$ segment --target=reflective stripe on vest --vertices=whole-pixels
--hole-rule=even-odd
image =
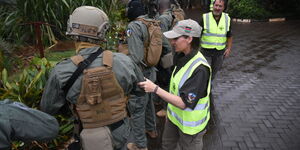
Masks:
[[[207,106],[208,108],[208,103],[204,103],[206,104],[197,104],[195,108],[193,109],[196,110],[202,110],[206,109]],[[193,110],[187,107],[187,108],[184,109],[184,111],[193,111]]]
[[[179,123],[185,126],[191,127],[195,127],[200,125],[204,122],[206,121],[207,117],[206,115],[205,118],[202,119],[197,121],[185,121],[175,113],[168,107],[168,109],[167,107],[169,113],[176,118],[178,122],[181,122]]]
[[[195,108],[193,109],[187,108],[183,109],[183,110],[171,104],[168,104],[168,114],[167,114],[170,121],[178,127],[183,133],[191,135],[197,134],[205,128],[210,117],[209,106],[209,99],[211,76],[210,76],[208,85],[207,90],[207,95],[203,98],[199,99],[197,104]],[[170,86],[170,92],[175,95],[179,95],[179,90],[188,79],[193,73],[193,72],[198,66],[203,65],[209,68],[211,75],[211,70],[206,60],[200,52],[199,52],[189,61],[175,74],[176,67],[174,70],[171,77]]]
[[[222,15],[220,19],[219,24],[217,24],[213,16],[212,12],[204,14],[203,13],[203,17],[204,25],[203,34],[201,38],[201,47],[211,49],[217,48],[215,49],[219,50],[223,50],[226,46],[227,37],[226,36],[230,26],[230,18],[227,13],[222,13]]]
[[[197,63],[201,61],[206,63],[204,64],[208,64],[206,60],[202,58],[198,57],[200,58],[198,58],[192,62],[192,63],[184,74],[179,83],[179,90],[181,88],[184,82],[188,79],[188,75],[190,74],[191,70],[194,66],[196,63]]]

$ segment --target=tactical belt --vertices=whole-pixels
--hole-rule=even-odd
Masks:
[[[108,126],[111,131],[111,132],[118,128],[124,123],[123,119],[119,121],[109,125]]]

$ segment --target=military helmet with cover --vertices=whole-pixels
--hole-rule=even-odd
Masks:
[[[76,8],[70,16],[68,22],[66,35],[69,35],[78,39],[80,37],[84,37],[89,39],[98,40],[102,40],[105,38],[105,34],[107,30],[109,27],[109,20],[105,12],[104,12],[98,8],[91,6],[82,6],[77,8]]]

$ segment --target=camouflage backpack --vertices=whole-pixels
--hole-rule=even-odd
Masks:
[[[173,19],[172,23],[172,27],[175,26],[176,23],[181,20],[184,20],[185,16],[184,10],[178,5],[172,4],[171,7]]]

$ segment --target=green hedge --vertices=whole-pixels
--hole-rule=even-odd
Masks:
[[[265,19],[275,17],[295,17],[299,18],[300,10],[300,1],[298,0],[288,0],[290,1],[282,0],[229,0],[228,7],[228,11],[231,17],[237,18],[250,19]]]
[[[267,18],[271,16],[271,13],[264,8],[260,0],[230,0],[228,4],[229,6],[228,11],[231,17],[237,18],[258,19],[262,19]]]

